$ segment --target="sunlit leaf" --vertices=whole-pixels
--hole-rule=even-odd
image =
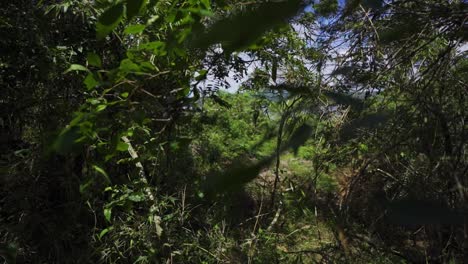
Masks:
[[[116,148],[119,151],[127,151],[129,146],[127,143],[120,141],[118,141]]]
[[[164,56],[166,53],[165,49],[166,45],[164,42],[160,41],[152,41],[154,42],[149,42],[145,43],[140,46],[140,49],[147,50],[151,50],[155,55],[159,55]]]
[[[106,221],[110,222],[111,220],[112,209],[110,208],[104,208],[104,211],[103,211],[105,219],[106,219]]]
[[[136,25],[132,25],[127,27],[124,31],[125,34],[138,34],[142,32],[147,27],[144,25],[138,24]]]
[[[78,64],[73,64],[63,73],[65,74],[71,71],[84,71],[88,72],[89,71],[85,66]]]
[[[104,177],[108,183],[112,182],[110,181],[110,177],[108,175],[105,171],[105,170],[100,167],[96,165],[93,165],[92,168],[97,172],[103,176],[104,176]]]
[[[133,202],[140,202],[145,200],[145,198],[143,194],[142,193],[138,193],[136,194],[132,194],[128,196],[128,199]]]
[[[96,109],[97,112],[100,112],[106,109],[107,107],[107,105],[105,104],[101,104],[97,106]]]

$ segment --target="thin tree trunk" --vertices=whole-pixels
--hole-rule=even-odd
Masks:
[[[275,179],[273,188],[271,196],[271,207],[274,207],[276,193],[278,184],[280,180],[279,170],[280,162],[281,148],[283,132],[284,127],[285,123],[288,113],[288,111],[286,111],[283,115],[281,119],[278,133],[277,137],[276,156],[275,175]]]

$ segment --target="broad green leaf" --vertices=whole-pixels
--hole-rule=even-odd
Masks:
[[[220,19],[208,28],[206,32],[194,32],[195,38],[192,43],[195,46],[204,49],[215,43],[222,43],[224,47],[228,52],[248,47],[266,31],[286,22],[290,18],[297,14],[303,7],[303,1],[297,0],[287,0],[289,1],[271,2],[260,3],[253,8],[248,8],[247,10],[239,11],[230,16]]]
[[[155,70],[155,66],[149,62],[148,62],[144,61],[146,62],[141,62],[140,65],[141,70],[146,72],[150,72]]]
[[[100,112],[106,109],[107,107],[107,105],[105,104],[101,104],[97,106],[96,109],[97,112]]]
[[[126,73],[133,72],[138,72],[140,71],[140,67],[135,63],[129,59],[125,59],[121,61],[119,69],[124,72],[128,72]]]
[[[139,24],[135,25],[132,25],[127,27],[124,31],[125,34],[136,34],[140,33],[144,30],[146,26],[144,25]]]
[[[116,28],[122,19],[123,15],[124,7],[125,6],[121,3],[118,4],[110,8],[103,13],[99,19],[97,24],[96,25],[96,35],[98,39],[102,39],[104,38],[111,32]]]
[[[138,15],[143,7],[146,5],[147,1],[145,0],[127,0],[126,3],[126,9],[127,19],[130,20],[134,17]]]
[[[94,77],[95,76],[91,73],[89,73],[85,79],[83,83],[85,84],[88,90],[89,90],[93,89],[100,84]]]
[[[127,143],[120,141],[117,144],[116,149],[119,151],[127,151],[129,146]]]
[[[155,41],[151,42],[145,43],[140,46],[140,49],[146,50],[150,50],[156,55],[164,56],[167,52],[165,51],[166,45],[164,42],[158,41]]]
[[[121,20],[122,16],[123,16],[124,6],[121,2],[107,9],[99,18],[97,22],[105,26],[109,26],[113,25]]]
[[[102,66],[101,58],[96,54],[91,52],[87,54],[87,60],[89,65],[101,68]]]
[[[63,73],[65,74],[71,71],[84,71],[89,72],[89,71],[85,66],[78,64],[73,64]]]
[[[104,211],[103,211],[105,219],[107,219],[105,220],[109,222],[111,221],[111,217],[112,209],[110,208],[104,208]]]

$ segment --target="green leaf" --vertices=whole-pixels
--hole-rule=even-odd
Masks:
[[[96,165],[92,165],[92,168],[97,172],[102,175],[103,175],[106,180],[106,181],[110,183],[111,182],[109,177],[107,173],[100,167]]]
[[[135,63],[129,59],[125,59],[123,60],[122,60],[119,68],[121,71],[129,73],[130,72],[138,72],[140,71],[140,67]]]
[[[110,222],[111,220],[111,215],[112,211],[111,210],[113,209],[109,208],[104,208],[104,211],[103,211],[105,219],[106,219],[106,221]]]
[[[224,47],[228,52],[248,47],[250,45],[265,32],[281,24],[287,23],[287,20],[297,14],[303,7],[303,1],[297,0],[289,0],[287,1],[271,1],[259,4],[254,7],[241,12],[236,12],[230,16],[219,20],[209,27],[205,33],[201,32],[194,32],[195,38],[192,43],[195,47],[202,48],[206,48],[213,44],[222,43]]]
[[[145,198],[143,194],[139,193],[135,194],[132,194],[128,196],[128,200],[132,201],[133,202],[139,202],[144,201]]]
[[[146,62],[141,62],[140,65],[141,70],[148,72],[154,71],[155,70],[155,66],[149,62],[148,62],[144,61]]]
[[[147,50],[151,50],[155,55],[159,55],[163,56],[167,54],[166,53],[165,49],[166,45],[164,42],[158,41],[155,41],[151,42],[145,43],[140,46],[140,49]]]
[[[116,149],[119,151],[127,151],[129,146],[127,143],[120,141],[117,144]]]
[[[112,227],[108,227],[110,228],[107,228],[101,231],[99,235],[98,236],[99,240],[100,239],[110,231],[114,228]],[[110,220],[110,215],[109,218]]]
[[[136,25],[132,25],[127,27],[124,31],[124,34],[137,34],[142,32],[146,27],[145,25],[137,24]]]
[[[100,112],[106,109],[107,107],[107,105],[105,104],[101,104],[97,106],[96,109],[97,112]]]
[[[110,8],[103,13],[99,19],[97,24],[96,25],[96,35],[98,39],[102,39],[105,37],[116,28],[122,19],[123,15],[124,7],[125,6],[121,3],[118,4]]]
[[[97,22],[105,26],[109,26],[113,25],[121,20],[122,16],[123,16],[124,6],[121,2],[107,9],[99,18]]]
[[[79,190],[81,194],[85,194],[84,193],[88,188],[90,186],[94,183],[94,179],[92,178],[90,178],[86,183],[82,184],[80,184]]]
[[[89,73],[85,79],[83,83],[85,84],[88,90],[89,90],[93,89],[100,84],[94,77],[95,76],[91,73]]]
[[[101,58],[96,54],[91,52],[87,54],[87,60],[89,65],[101,68],[102,66]]]
[[[142,8],[146,5],[147,1],[145,0],[127,0],[126,7],[127,19],[130,20],[135,16],[139,14]]]
[[[84,71],[89,72],[89,71],[85,66],[78,64],[71,64],[70,67],[63,73],[65,74],[71,71]]]

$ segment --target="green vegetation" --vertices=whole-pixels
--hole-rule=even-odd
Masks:
[[[17,0],[0,6],[0,198],[0,263],[464,263],[468,256],[467,188],[468,184],[468,95],[467,24],[468,4],[462,0],[345,0],[298,1],[190,0]]]

